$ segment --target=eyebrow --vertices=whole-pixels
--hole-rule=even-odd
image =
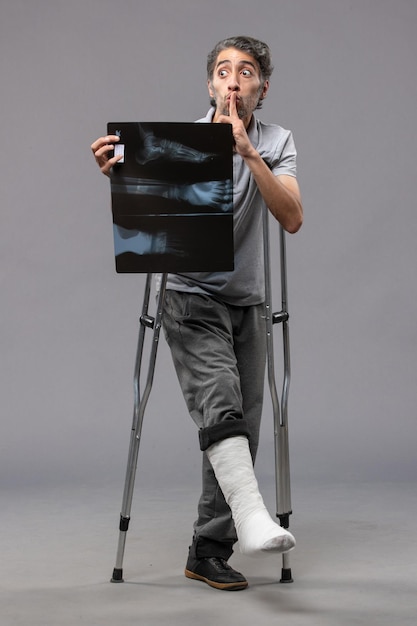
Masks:
[[[254,70],[258,71],[258,67],[252,62],[248,60],[243,60],[238,62],[238,65],[248,65],[252,67],[253,67]],[[230,60],[226,59],[217,63],[216,68],[217,69],[221,66],[228,63],[230,64],[231,62]]]

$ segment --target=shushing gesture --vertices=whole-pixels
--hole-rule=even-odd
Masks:
[[[232,125],[232,129],[235,145],[236,152],[242,157],[246,157],[253,153],[254,149],[247,134],[244,122],[239,115],[237,106],[239,96],[237,90],[230,93],[227,99],[229,110],[228,115],[224,114],[220,114],[215,121],[218,123],[228,123]]]

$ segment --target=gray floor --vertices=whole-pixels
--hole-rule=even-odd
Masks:
[[[2,562],[0,585],[1,626],[36,626],[85,624],[102,626],[118,624],[174,624],[203,626],[217,624],[282,624],[286,626],[415,625],[417,620],[417,543],[415,534],[417,509],[415,484],[293,485],[293,514],[290,525],[299,542],[290,559],[295,583],[283,585],[278,582],[281,558],[249,559],[236,552],[231,563],[246,574],[250,584],[247,590],[232,593],[213,590],[202,583],[185,579],[183,569],[194,514],[195,494],[186,489],[174,491],[168,489],[136,490],[124,561],[125,584],[109,583],[115,560],[121,495],[117,487],[67,486],[40,489],[3,491],[1,505],[3,525],[0,539]],[[273,511],[273,485],[262,488],[269,507]]]

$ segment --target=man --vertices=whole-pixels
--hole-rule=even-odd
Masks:
[[[287,551],[295,547],[294,537],[270,518],[260,494],[253,469],[258,443],[263,394],[266,347],[265,340],[262,212],[264,203],[287,232],[296,233],[302,225],[303,212],[296,174],[296,153],[291,133],[278,126],[264,124],[255,118],[254,111],[261,106],[269,88],[269,79],[273,70],[268,45],[253,38],[239,36],[223,40],[214,47],[207,60],[208,89],[212,106],[206,117],[198,122],[231,123],[235,145],[233,160],[234,182],[234,223],[235,269],[230,272],[175,274],[168,276],[163,325],[188,410],[199,429],[200,448],[203,452],[203,489],[185,571],[186,577],[204,581],[216,589],[233,590],[244,589],[248,584],[244,576],[227,564],[237,540],[242,553],[254,556]],[[107,175],[120,157],[108,157],[117,137],[109,136],[98,139],[91,147],[101,171]]]

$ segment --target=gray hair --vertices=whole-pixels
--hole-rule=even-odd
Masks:
[[[213,49],[209,54],[207,60],[207,78],[212,81],[216,60],[220,52],[229,48],[234,48],[250,54],[257,62],[259,66],[262,81],[264,82],[269,79],[273,71],[273,67],[271,60],[270,50],[267,44],[259,40],[246,36],[235,36],[223,40],[217,43]]]

